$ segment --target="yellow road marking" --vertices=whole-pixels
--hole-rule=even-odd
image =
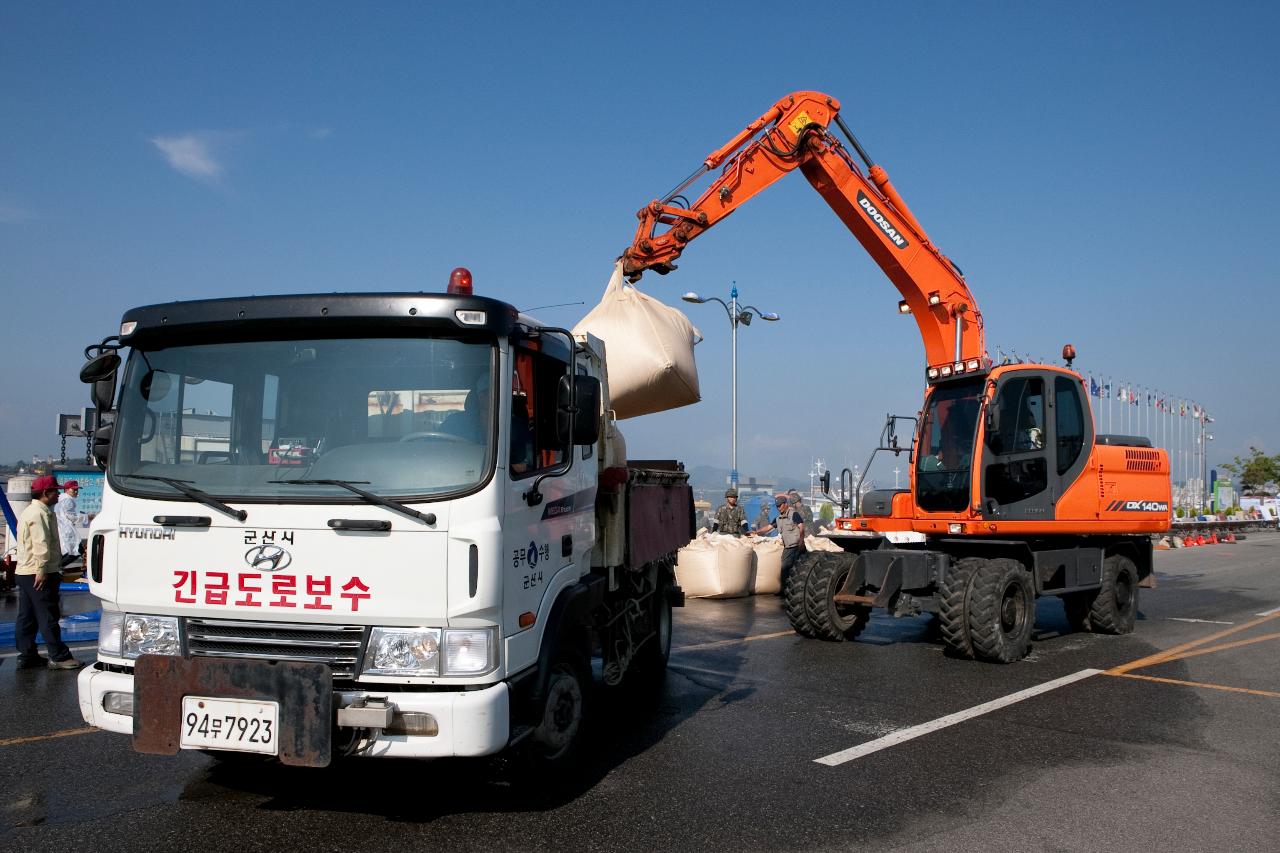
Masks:
[[[1276,632],[1251,638],[1199,649],[1173,656],[1166,657],[1159,663],[1165,663],[1182,660],[1196,656],[1213,653],[1275,639],[1280,638],[1280,632]]]
[[[795,635],[793,630],[783,631],[746,637],[675,647],[671,648],[673,652],[679,651],[681,652],[721,647],[735,644]]]
[[[1118,675],[1126,673],[1132,670],[1151,666],[1172,659],[1181,654],[1206,645],[1213,642],[1275,619],[1280,618],[1280,612],[1273,614],[1227,629],[1137,660],[1118,666],[1106,671],[1109,675]]]
[[[65,737],[93,733],[101,730],[94,727],[84,727],[84,728],[65,730],[44,735],[33,736],[0,740],[0,747],[10,746]]]
[[[1234,692],[1273,698],[1280,698],[1280,692],[1276,692],[1188,681],[1113,671],[1106,671],[1101,674],[1117,677],[1176,685],[1211,689],[1229,692]]]

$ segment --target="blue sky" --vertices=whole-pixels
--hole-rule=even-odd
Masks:
[[[892,178],[935,242],[960,264],[985,316],[989,344],[1050,359],[1070,340],[1081,354],[1076,366],[1199,401],[1215,416],[1211,463],[1258,445],[1277,453],[1277,212],[1280,60],[1274,46],[1280,7],[1265,3],[1006,3],[688,4],[674,8],[607,3],[422,3],[375,4],[11,3],[0,7],[0,352],[0,460],[56,451],[54,415],[87,404],[76,376],[83,346],[113,332],[126,307],[175,299],[281,292],[442,289],[453,266],[470,266],[480,291],[525,307],[583,300],[587,304],[538,312],[546,321],[571,325],[600,297],[614,258],[631,240],[636,210],[680,181],[712,150],[790,90],[818,89],[842,100],[844,119]],[[746,301],[783,315],[782,323],[753,325],[740,336],[740,467],[745,473],[802,475],[815,455],[837,467],[864,459],[887,412],[914,413],[922,395],[922,349],[911,320],[896,315],[897,293],[800,175],[792,175],[692,245],[671,277],[647,276],[641,286],[670,303],[686,290],[724,296],[735,279]],[[703,403],[624,423],[631,453],[728,467],[729,327],[717,305],[688,307],[707,339],[698,347]]]

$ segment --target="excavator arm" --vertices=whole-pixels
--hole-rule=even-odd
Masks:
[[[638,211],[639,225],[632,245],[623,252],[624,271],[634,283],[647,269],[663,274],[670,272],[687,244],[784,176],[798,168],[903,295],[900,311],[914,315],[924,344],[929,379],[989,368],[980,313],[959,269],[933,245],[880,166],[875,165],[839,117],[840,103],[818,92],[796,92],[777,102],[772,108],[707,157],[702,166],[676,189]],[[704,174],[722,166],[720,174],[691,205],[681,194]],[[866,166],[865,175],[829,127],[834,123],[844,132]]]

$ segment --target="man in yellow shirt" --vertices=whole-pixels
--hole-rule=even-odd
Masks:
[[[19,669],[46,665],[51,669],[70,670],[81,666],[62,641],[59,624],[60,614],[61,550],[57,521],[51,507],[58,502],[60,489],[55,477],[47,475],[36,478],[32,484],[32,501],[18,519],[18,563],[16,569],[16,582],[19,594],[19,611],[15,630]],[[49,656],[47,661],[39,655],[36,642],[37,626],[45,641]]]

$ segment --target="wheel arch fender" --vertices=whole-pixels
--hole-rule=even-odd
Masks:
[[[554,655],[566,640],[580,648],[584,657],[589,661],[591,649],[591,612],[603,599],[606,583],[602,576],[591,574],[561,590],[551,608],[544,627],[536,665],[513,681],[513,689],[517,697],[535,705],[545,697]]]

